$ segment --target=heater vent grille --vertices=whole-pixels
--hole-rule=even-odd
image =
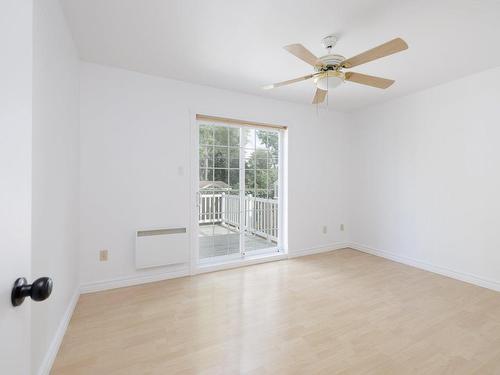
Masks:
[[[148,229],[136,231],[135,243],[135,253],[136,269],[146,268],[185,263],[189,261],[189,240],[187,231],[185,227],[178,227],[174,228]]]

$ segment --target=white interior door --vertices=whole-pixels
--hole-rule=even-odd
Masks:
[[[26,375],[31,373],[30,364],[30,303],[26,301],[22,306],[13,307],[10,300],[13,283],[19,277],[30,278],[31,174],[31,148],[32,52],[32,2],[27,0],[7,0],[2,2],[0,14],[0,45],[2,45],[2,57],[0,61],[0,188],[0,368],[0,374]]]

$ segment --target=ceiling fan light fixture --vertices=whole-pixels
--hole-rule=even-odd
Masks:
[[[326,91],[333,88],[337,87],[344,82],[345,76],[343,72],[337,71],[329,71],[324,73],[317,76],[314,81],[318,89]]]

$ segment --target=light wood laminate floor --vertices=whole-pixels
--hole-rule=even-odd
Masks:
[[[81,296],[51,374],[305,374],[500,374],[500,293],[489,290],[349,249],[322,254],[131,287]]]

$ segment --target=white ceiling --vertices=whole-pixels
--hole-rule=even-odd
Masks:
[[[346,111],[383,101],[486,69],[500,65],[500,49],[497,44],[500,36],[500,0],[245,0],[61,0],[82,59],[88,61],[170,78],[286,100],[307,103],[311,101],[314,91],[313,82],[307,81],[269,91],[260,90],[260,86],[310,73],[313,68],[285,51],[282,46],[293,43],[302,43],[318,56],[325,54],[320,42],[322,37],[332,33],[339,35],[340,39],[334,51],[348,57],[397,37],[405,39],[409,46],[409,50],[357,67],[352,70],[397,80],[388,90],[381,90],[348,82],[330,94],[329,106],[335,109]]]

